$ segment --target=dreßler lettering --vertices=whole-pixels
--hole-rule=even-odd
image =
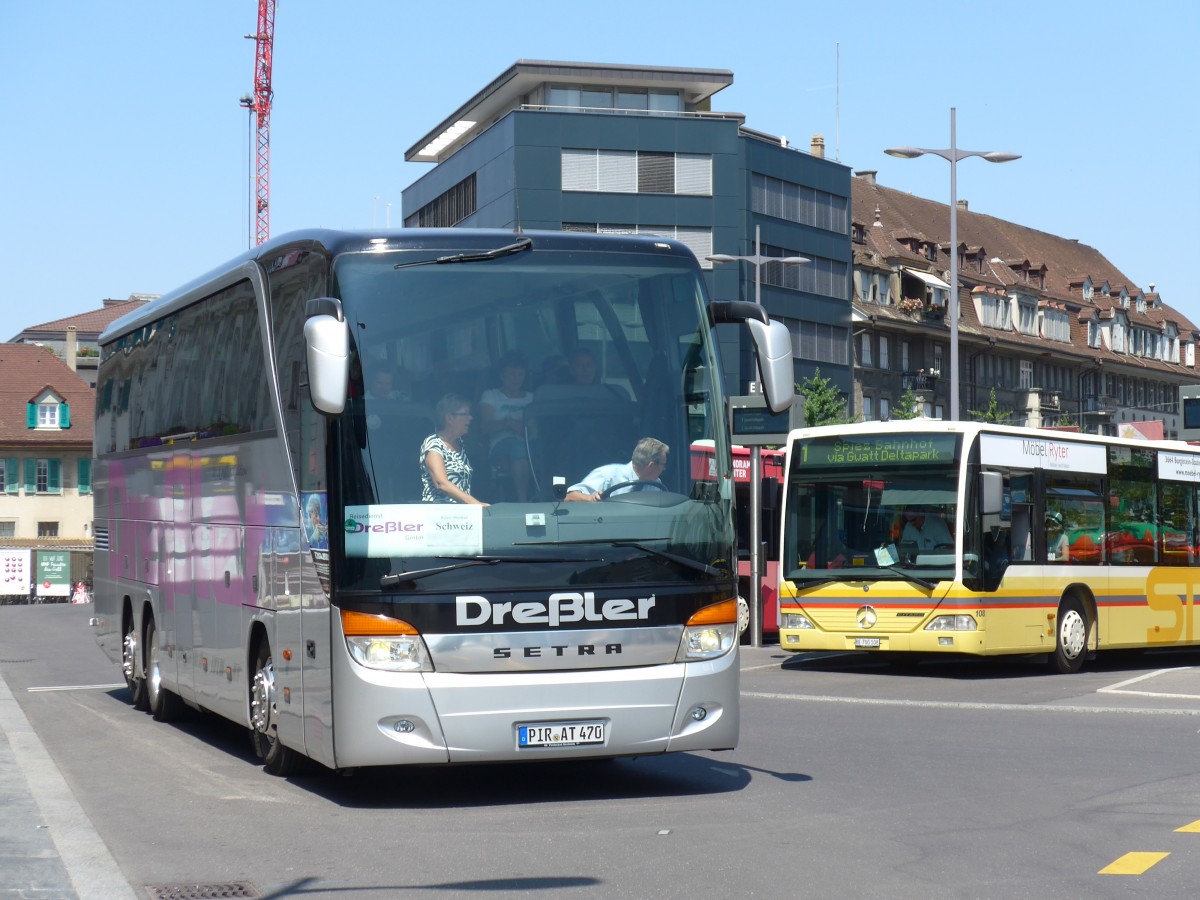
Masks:
[[[460,626],[520,624],[543,624],[555,629],[561,624],[581,622],[607,622],[647,620],[656,602],[655,596],[634,599],[614,598],[598,602],[593,592],[563,592],[551,594],[547,601],[509,601],[493,602],[482,596],[460,596],[456,598],[456,624]]]

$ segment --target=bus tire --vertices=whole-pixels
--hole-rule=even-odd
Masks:
[[[301,770],[302,756],[279,742],[277,731],[277,701],[275,688],[273,662],[268,644],[265,638],[259,642],[254,675],[250,687],[250,721],[252,741],[256,755],[263,761],[265,772],[285,778]]]
[[[132,612],[130,612],[125,622],[122,646],[122,668],[125,681],[130,693],[132,705],[137,710],[144,711],[148,709],[146,683],[144,676],[139,673],[141,658],[141,646]]]
[[[147,668],[145,680],[148,710],[156,721],[169,722],[179,718],[183,710],[183,703],[179,696],[162,685],[162,678],[155,622],[151,618],[147,626]]]
[[[1074,596],[1067,596],[1060,602],[1056,622],[1056,644],[1052,658],[1054,666],[1059,673],[1074,674],[1081,670],[1087,654],[1088,635],[1090,628],[1086,613],[1081,602]]]

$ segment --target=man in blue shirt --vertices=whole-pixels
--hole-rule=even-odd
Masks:
[[[613,493],[618,494],[643,488],[634,482],[648,482],[644,489],[655,490],[665,490],[658,481],[666,467],[669,448],[665,443],[647,436],[636,444],[630,462],[603,465],[595,469],[578,483],[569,487],[565,497],[566,501],[597,501],[605,491],[617,485],[630,482]]]

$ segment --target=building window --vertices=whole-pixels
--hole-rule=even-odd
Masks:
[[[882,421],[888,421],[890,418],[890,403],[888,399],[884,398],[880,398],[879,403],[879,419]]]
[[[619,193],[650,193],[712,196],[712,155],[695,154],[579,149],[564,148],[561,152],[561,182],[563,191]]]
[[[998,329],[1008,329],[1008,298],[986,294],[981,297],[980,309],[981,324],[987,327]]]
[[[1023,334],[1032,335],[1036,335],[1037,331],[1036,326],[1036,308],[1033,303],[1020,301],[1018,303],[1018,329]]]
[[[889,338],[885,335],[879,336],[879,368],[886,369],[890,368],[889,349]]]
[[[934,345],[933,350],[933,369],[940,373],[944,369],[943,362],[943,349],[941,345]]]
[[[16,522],[13,520],[4,520],[0,522],[0,539],[7,538],[15,538],[16,534]]]
[[[425,205],[405,219],[405,226],[410,227],[452,227],[476,211],[476,176],[473,172],[468,177]]]
[[[38,428],[57,428],[59,419],[59,404],[56,402],[43,402],[38,404]]]
[[[1127,331],[1126,324],[1119,318],[1113,320],[1111,328],[1112,344],[1111,349],[1116,352],[1125,352],[1126,346],[1126,335]]]
[[[841,365],[849,365],[849,331],[843,327],[794,319],[780,318],[787,326],[792,336],[793,354],[795,358]]]
[[[873,362],[871,342],[871,336],[868,332],[861,335],[860,359],[860,364],[865,367],[873,366]]]
[[[801,253],[793,249],[763,244],[760,251],[766,257],[807,256],[811,261],[801,265],[766,263],[761,266],[762,284],[826,296],[843,300],[850,295],[850,273],[846,263],[830,259],[814,256],[810,253]]]
[[[868,396],[864,396],[862,399],[862,419],[865,421],[871,421],[874,417],[873,412],[874,406],[872,397]]]
[[[59,522],[39,521],[37,525],[37,538],[55,538],[59,537]]]
[[[1019,388],[1028,390],[1033,388],[1033,365],[1031,361],[1025,360],[1021,360],[1019,374]]]
[[[41,494],[61,494],[61,459],[25,459],[25,491],[26,495]]]
[[[1046,309],[1043,314],[1043,323],[1044,335],[1047,339],[1066,343],[1070,343],[1070,333],[1068,315],[1063,311]]]
[[[901,341],[900,346],[901,359],[900,362],[900,370],[906,372],[910,370],[910,342],[906,341]]]
[[[751,182],[751,208],[753,212],[823,229],[844,235],[849,228],[849,199],[843,197],[787,181],[753,172]]]

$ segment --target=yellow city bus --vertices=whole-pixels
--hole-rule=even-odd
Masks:
[[[780,647],[789,651],[867,651],[892,656],[944,653],[977,655],[1046,654],[1059,672],[1077,672],[1092,653],[1104,649],[1196,646],[1200,642],[1195,621],[1195,595],[1200,576],[1200,447],[1173,441],[1145,442],[1056,431],[922,419],[802,429],[790,433],[782,523],[780,581]]]

